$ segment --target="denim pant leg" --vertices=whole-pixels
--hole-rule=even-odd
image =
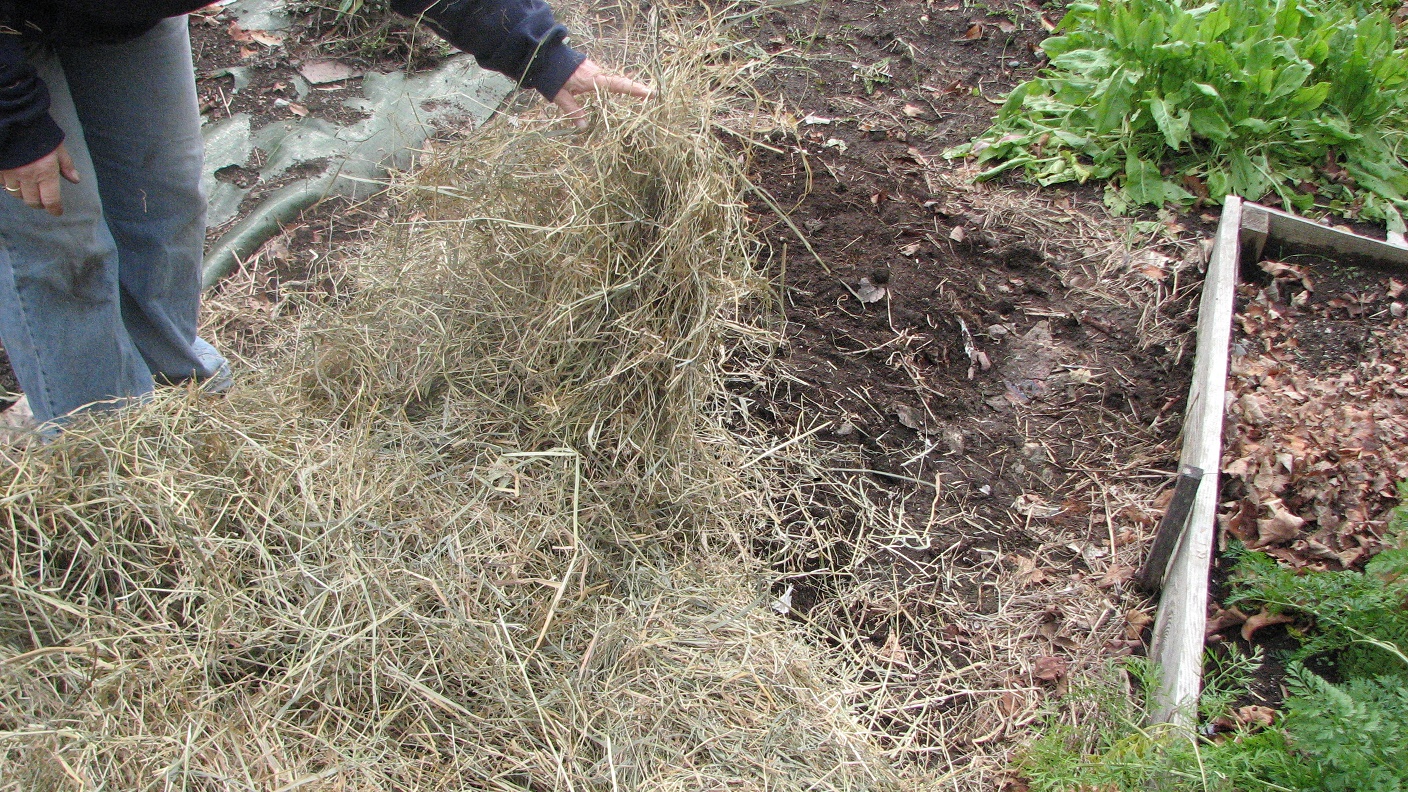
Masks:
[[[61,48],[58,53],[94,165],[107,226],[117,245],[123,318],[129,334],[158,383],[229,375],[224,358],[196,335],[207,200],[200,187],[203,149],[187,19],[178,17],[166,20],[137,40],[114,45]]]
[[[96,402],[120,403],[113,401],[149,393],[154,386],[149,370],[125,328],[121,308],[117,246],[105,222],[93,165],[61,65],[53,52],[38,52],[31,59],[51,93],[50,114],[66,133],[66,146],[80,174],[80,184],[61,183],[65,214],[57,219],[8,195],[0,195],[0,336],[36,419],[44,423]]]

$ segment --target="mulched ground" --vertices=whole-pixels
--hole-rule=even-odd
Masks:
[[[771,197],[752,201],[767,246],[769,271],[783,287],[786,343],[765,382],[741,375],[731,385],[779,443],[810,430],[823,450],[854,459],[869,505],[857,507],[854,496],[820,487],[779,499],[786,530],[759,546],[779,559],[779,593],[790,592],[791,616],[817,624],[840,650],[877,660],[864,679],[907,688],[898,705],[873,708],[874,720],[894,736],[891,749],[920,764],[944,763],[982,785],[1000,781],[971,767],[1023,739],[1037,705],[1079,668],[1145,649],[1148,604],[1129,585],[1161,504],[1154,496],[1173,472],[1192,359],[1188,342],[1205,219],[1148,221],[1149,241],[1186,240],[1154,253],[1135,242],[1118,272],[1091,269],[1103,252],[1078,240],[1076,230],[1110,222],[1090,190],[1052,190],[1027,197],[968,190],[941,152],[985,129],[1000,96],[1043,64],[1037,46],[1059,14],[1034,4],[830,3],[778,7],[746,31],[774,66],[762,86],[790,110],[797,132],[753,154],[753,178]],[[1092,286],[1139,282],[1159,288],[1161,297],[1121,304]],[[866,510],[887,514],[890,535],[863,535]],[[902,660],[904,683],[888,679]],[[819,522],[831,535],[811,539]]]
[[[774,358],[743,362],[729,385],[770,439],[783,443],[809,431],[823,453],[855,459],[852,492],[817,488],[779,495],[780,537],[759,537],[758,549],[777,559],[778,595],[791,590],[789,615],[824,629],[838,648],[874,663],[859,680],[883,682],[869,721],[890,734],[899,759],[960,769],[1021,742],[1040,705],[1082,667],[1143,649],[1150,608],[1129,584],[1161,506],[1156,496],[1171,478],[1192,357],[1189,339],[1205,229],[1202,219],[1147,218],[1141,225],[1110,223],[1091,190],[973,189],[940,153],[986,128],[999,96],[1043,65],[1037,45],[1060,12],[1014,1],[982,5],[904,0],[883,5],[820,0],[777,7],[741,21],[739,29],[771,67],[758,88],[791,113],[787,128],[750,152],[753,178],[769,195],[752,199],[768,272],[781,287],[784,346]],[[193,21],[198,83],[210,119],[250,111],[257,123],[309,114],[343,120],[337,83],[298,102],[291,77],[309,59],[335,58],[353,70],[427,65],[441,54],[435,47],[411,48],[405,25],[350,32],[315,14],[275,40],[251,35],[217,13]],[[287,292],[335,300],[340,290],[338,255],[388,207],[375,201],[355,206],[331,202],[312,210],[263,250],[214,297],[220,341],[235,354],[253,358],[288,304]],[[230,67],[248,69],[249,87],[236,93]],[[825,537],[805,539],[810,525],[824,525]],[[873,531],[876,512],[885,514],[890,528]],[[999,784],[997,769],[972,778]]]

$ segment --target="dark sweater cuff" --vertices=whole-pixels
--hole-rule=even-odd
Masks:
[[[548,101],[552,101],[579,66],[586,60],[586,56],[560,41],[547,54],[540,59],[540,65],[534,69],[530,80],[525,80],[524,85],[538,90]]]
[[[64,141],[64,132],[46,112],[38,119],[31,123],[22,125],[12,125],[0,150],[0,170],[8,170],[28,165],[53,152]]]

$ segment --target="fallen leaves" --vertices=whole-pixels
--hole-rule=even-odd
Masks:
[[[1049,519],[1062,513],[1065,509],[1064,505],[1047,503],[1041,496],[1034,493],[1024,493],[1016,498],[1012,505],[1013,510],[1024,516],[1035,519]]]
[[[1024,588],[1034,585],[1038,585],[1047,582],[1048,578],[1046,572],[1039,567],[1035,558],[1019,555],[1012,557],[1016,564],[1015,577],[1019,585]]]
[[[1069,669],[1068,661],[1062,657],[1051,655],[1037,657],[1033,663],[1032,676],[1037,679],[1050,682],[1056,682],[1065,677]]]
[[[863,277],[855,288],[855,295],[862,303],[871,304],[884,300],[889,292],[885,285],[877,283],[870,277]]]
[[[258,43],[270,47],[280,46],[284,40],[283,35],[276,32],[257,30],[247,30],[241,27],[237,21],[231,21],[227,31],[232,40],[241,43]]]
[[[1228,714],[1215,718],[1211,723],[1212,731],[1219,732],[1254,731],[1270,727],[1275,723],[1276,711],[1268,707],[1259,705],[1248,705],[1231,710]]]
[[[1302,518],[1288,511],[1279,498],[1273,498],[1263,504],[1271,513],[1271,517],[1257,520],[1258,538],[1256,544],[1258,546],[1288,542],[1298,537],[1306,521]]]
[[[1264,606],[1258,613],[1246,619],[1241,628],[1241,637],[1246,641],[1250,642],[1256,632],[1265,627],[1294,621],[1293,617],[1287,614],[1269,612]]]
[[[1205,630],[1205,638],[1211,639],[1229,628],[1244,624],[1249,617],[1236,607],[1224,608],[1214,602],[1209,605],[1210,614],[1207,619]]]
[[[321,85],[344,81],[362,76],[362,72],[341,61],[331,60],[312,60],[303,63],[299,68],[299,73],[310,83],[314,85]]]
[[[1305,264],[1266,260],[1259,265],[1271,278],[1270,286],[1241,286],[1242,307],[1238,315],[1241,354],[1232,355],[1226,411],[1230,420],[1222,470],[1234,499],[1222,505],[1219,518],[1224,533],[1295,568],[1339,569],[1358,564],[1378,550],[1388,510],[1396,504],[1395,482],[1408,480],[1408,390],[1403,376],[1408,370],[1408,325],[1387,302],[1408,289],[1397,279],[1385,278],[1376,286],[1340,293],[1332,274],[1314,273]]]

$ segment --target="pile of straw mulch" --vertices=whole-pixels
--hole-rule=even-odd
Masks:
[[[723,344],[742,335],[753,273],[737,163],[718,144],[709,127],[717,105],[700,65],[685,48],[654,75],[663,95],[644,106],[610,102],[587,139],[501,123],[468,146],[434,158],[402,191],[398,214],[353,274],[355,293],[331,307],[309,304],[267,363],[222,399],[173,389],[118,415],[80,421],[52,445],[7,452],[0,471],[0,790],[874,789],[893,785],[888,769],[848,713],[848,691],[817,654],[787,631],[748,544],[767,506],[729,472],[747,461],[709,413]]]

